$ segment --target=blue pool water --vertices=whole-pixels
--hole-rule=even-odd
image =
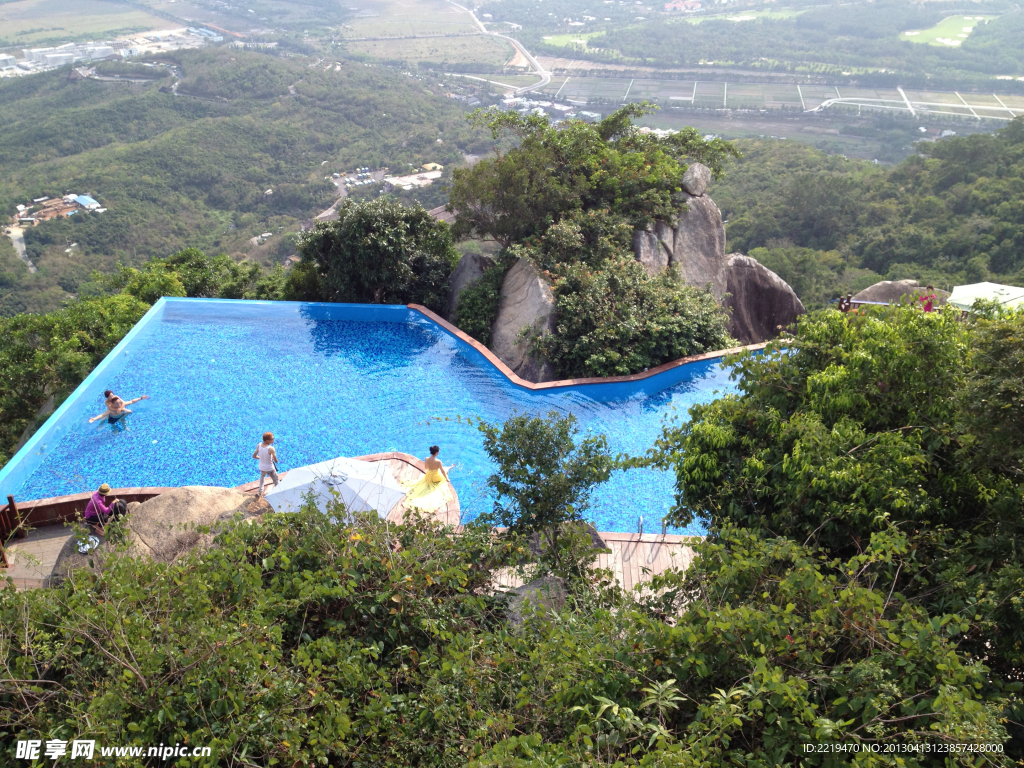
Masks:
[[[0,499],[10,492],[22,500],[91,491],[104,481],[115,487],[198,485],[234,486],[259,477],[251,455],[264,430],[274,431],[281,470],[333,458],[396,450],[423,457],[432,443],[440,444],[442,461],[458,463],[451,474],[466,521],[490,509],[492,500],[484,483],[493,470],[477,430],[458,418],[475,417],[498,423],[515,411],[574,413],[583,430],[607,434],[611,451],[640,455],[654,443],[666,419],[685,418],[689,407],[735,389],[717,360],[689,364],[636,383],[575,386],[535,392],[513,385],[478,352],[415,311],[403,307],[166,299],[160,301],[0,474]],[[642,513],[647,531],[657,531],[673,500],[673,475],[653,470],[622,471],[595,492],[589,516],[601,531],[635,531]],[[86,420],[104,410],[102,392],[109,387],[127,400],[147,393],[151,399],[135,404],[123,430]]]

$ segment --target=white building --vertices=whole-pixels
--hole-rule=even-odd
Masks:
[[[14,56],[7,54],[0,54],[0,70],[5,69],[10,69],[16,67],[16,60]]]

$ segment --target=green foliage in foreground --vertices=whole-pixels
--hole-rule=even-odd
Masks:
[[[448,224],[434,219],[420,206],[410,208],[386,198],[361,202],[346,201],[338,210],[339,220],[330,222],[320,222],[300,240],[299,249],[302,259],[291,282],[306,300],[384,304],[415,303],[424,305],[437,312],[443,312],[447,304],[447,280],[459,258]]]
[[[116,295],[110,297],[73,302],[61,310],[44,315],[21,315],[11,318],[0,318],[0,465],[6,463],[23,431],[33,423],[37,412],[51,396],[58,406],[149,309],[148,305],[129,295]]]
[[[395,526],[373,517],[346,527],[312,511],[266,517],[219,534],[216,548],[191,552],[172,564],[96,555],[94,567],[52,590],[0,591],[0,731],[6,751],[23,738],[94,738],[105,745],[211,745],[211,759],[179,759],[178,765],[310,765],[523,766],[527,765],[770,766],[800,762],[805,765],[938,765],[943,758],[922,754],[805,755],[804,742],[869,745],[1002,744],[1006,734],[998,719],[1002,701],[988,682],[986,667],[956,650],[969,619],[929,615],[897,594],[887,596],[889,564],[913,560],[895,537],[875,536],[862,553],[840,563],[797,543],[726,529],[685,574],[657,580],[658,597],[628,596],[600,583],[573,596],[559,616],[527,612],[522,627],[509,627],[502,602],[490,591],[495,568],[507,558],[509,542],[471,525],[459,537],[421,522]],[[946,765],[974,765],[974,756],[953,755]],[[990,765],[1009,765],[1000,754],[989,754]]]
[[[933,616],[953,615],[964,629],[957,643],[962,651],[991,667],[991,685],[1020,681],[1024,663],[1024,324],[1024,314],[962,320],[953,308],[930,314],[908,308],[847,315],[832,310],[802,319],[793,338],[769,345],[764,354],[737,360],[740,394],[693,407],[690,422],[667,429],[655,455],[662,464],[677,469],[679,495],[672,522],[685,523],[698,517],[714,527],[741,526],[767,539],[779,536],[818,547],[825,556],[851,562],[882,540],[892,542],[894,557],[877,565],[877,577],[901,604],[923,609]],[[1016,737],[1024,739],[1024,708],[1013,716]]]
[[[589,435],[577,443],[579,428],[573,414],[563,417],[554,410],[547,419],[514,413],[501,427],[486,423],[477,424],[484,439],[484,448],[497,467],[497,472],[488,478],[488,485],[498,496],[493,509],[485,518],[487,522],[508,528],[513,534],[529,535],[537,532],[546,538],[545,553],[554,570],[581,577],[581,564],[567,561],[559,539],[565,523],[582,523],[594,487],[609,480],[613,463],[607,452],[607,441],[604,435]]]

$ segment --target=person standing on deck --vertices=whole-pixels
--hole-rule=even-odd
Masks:
[[[265,432],[261,443],[257,445],[252,457],[259,460],[260,481],[259,482],[258,496],[262,495],[263,486],[265,479],[269,476],[275,487],[279,482],[278,474],[276,466],[277,462],[276,450],[273,446],[274,436],[272,432]]]

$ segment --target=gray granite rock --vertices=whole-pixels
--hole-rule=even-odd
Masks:
[[[180,554],[199,544],[203,537],[196,527],[213,525],[223,513],[236,510],[248,499],[235,489],[199,486],[188,486],[174,489],[144,502],[132,511],[127,520],[127,533],[130,545],[129,552],[137,556],[147,556],[157,561],[171,562]]]
[[[899,303],[903,301],[913,301],[916,294],[925,292],[926,287],[915,280],[882,281],[872,285],[853,296],[853,301],[892,303]],[[950,293],[942,290],[936,289],[932,291],[936,296],[938,304],[944,304]]]
[[[726,237],[720,210],[709,196],[696,197],[685,193],[681,198],[687,209],[680,212],[674,231],[670,264],[678,268],[682,277],[690,284],[703,287],[709,284],[716,297],[721,300],[724,289],[721,273],[724,266]]]
[[[519,336],[525,328],[540,334],[551,334],[555,327],[555,301],[550,286],[529,261],[521,258],[513,266],[503,280],[497,316],[492,327],[490,347],[497,357],[522,378],[535,383],[554,380],[556,376],[553,368],[549,363],[538,360],[529,353],[529,340]]]
[[[758,343],[778,336],[781,330],[791,325],[805,310],[800,300],[790,286],[776,274],[753,258],[737,253],[728,256],[722,275],[725,289],[728,295],[723,304],[731,310],[729,334],[744,344]]]
[[[509,596],[507,606],[507,614],[511,625],[515,627],[520,626],[523,621],[524,604],[528,602],[537,610],[556,612],[564,606],[568,595],[565,585],[564,580],[559,577],[550,575],[535,580],[514,590]]]
[[[481,279],[485,270],[497,263],[492,257],[484,254],[467,254],[461,257],[455,269],[449,278],[449,295],[446,316],[449,321],[454,322],[456,315],[458,298],[461,292]]]
[[[712,172],[708,167],[700,163],[694,163],[689,166],[682,179],[682,186],[685,191],[691,195],[698,197],[704,195],[708,185],[712,178]]]
[[[655,230],[655,225],[650,225],[647,229],[635,230],[633,238],[633,250],[636,257],[652,277],[658,275],[668,267],[671,251],[664,248]],[[660,222],[661,226],[667,226]]]

